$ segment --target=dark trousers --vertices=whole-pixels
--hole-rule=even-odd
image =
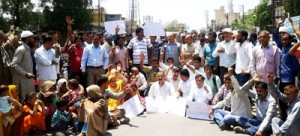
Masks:
[[[279,101],[279,106],[281,118],[284,122],[285,121],[287,117],[287,111],[288,105],[280,100]],[[288,85],[295,85],[295,82],[288,82],[286,83],[280,82],[279,87],[280,92],[284,93],[284,87],[286,87]]]
[[[250,79],[251,75],[249,74],[240,74],[242,73],[238,74],[237,73],[236,77],[238,81],[240,86],[242,86]]]

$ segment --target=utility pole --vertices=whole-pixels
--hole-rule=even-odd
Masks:
[[[275,28],[276,26],[275,27],[276,23],[275,25],[276,20],[275,13],[275,0],[272,0],[272,33],[276,32],[275,31]]]
[[[98,0],[98,23],[99,33],[101,29],[101,27],[100,29],[101,23],[101,9],[100,0]]]
[[[245,25],[244,18],[244,5],[241,5],[242,15],[242,19],[243,27]]]

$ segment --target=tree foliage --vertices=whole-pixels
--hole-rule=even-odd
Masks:
[[[300,15],[300,7],[299,9],[300,5],[300,1],[298,0],[284,0],[284,5],[285,11],[290,13],[291,16],[295,16]]]
[[[43,29],[45,30],[49,29],[56,30],[64,30],[65,28],[65,17],[67,16],[71,16],[74,20],[74,24],[73,29],[83,30],[87,29],[91,21],[91,14],[89,9],[88,9],[92,4],[92,0],[71,0],[73,1],[67,0],[42,0],[41,5],[39,6],[43,7],[44,5],[44,8],[43,12],[45,16],[45,25]]]
[[[181,24],[182,25],[186,28],[184,29],[188,29],[187,25],[183,23],[180,23],[176,20],[174,20],[168,23],[166,23],[165,27],[167,31],[174,32],[178,32],[180,28]]]

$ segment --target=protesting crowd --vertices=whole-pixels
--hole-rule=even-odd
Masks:
[[[289,18],[297,37],[293,36],[286,27],[282,26],[283,21],[279,21],[273,34],[265,30],[258,33],[249,33],[244,30],[237,30],[235,34],[231,28],[226,28],[219,32],[198,33],[197,31],[186,33],[181,25],[179,33],[171,33],[165,36],[144,36],[144,29],[140,27],[136,29],[134,33],[118,34],[121,29],[117,26],[114,34],[104,32],[100,33],[72,30],[73,19],[66,17],[67,31],[67,40],[60,46],[59,31],[40,32],[24,30],[19,36],[15,32],[14,27],[7,33],[0,31],[0,123],[0,136],[16,135],[20,136],[47,131],[58,132],[68,135],[67,129],[71,127],[76,134],[80,135],[95,136],[104,135],[107,129],[130,123],[130,119],[125,115],[127,111],[119,107],[135,96],[147,112],[148,98],[165,100],[170,97],[203,104],[210,108],[204,113],[211,119],[211,123],[218,125],[221,130],[233,130],[237,133],[259,136],[264,135],[284,135],[293,136],[300,135],[300,106],[298,94],[298,72],[300,68],[297,49],[300,45],[295,39],[300,38],[300,28]],[[67,53],[68,61],[63,58]]]

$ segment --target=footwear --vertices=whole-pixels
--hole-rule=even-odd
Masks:
[[[232,129],[237,133],[241,133],[246,134],[246,130],[243,128],[239,126],[236,126]]]
[[[219,128],[222,130],[226,130],[230,129],[230,127],[224,124],[219,125]]]
[[[215,124],[217,123],[213,120],[209,122],[211,123],[209,124]]]
[[[123,124],[128,124],[130,121],[130,119],[126,117],[124,117],[120,119],[120,123]]]

